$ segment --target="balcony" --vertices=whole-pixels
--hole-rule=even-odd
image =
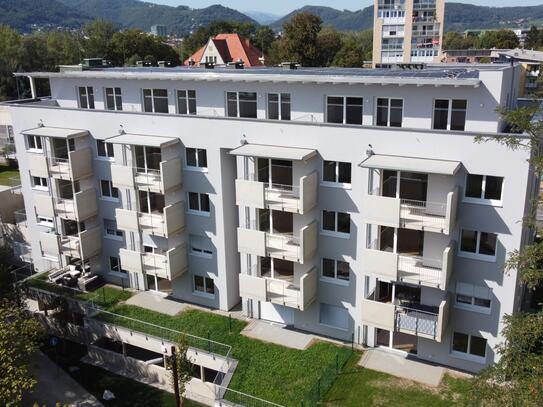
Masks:
[[[165,237],[169,237],[183,230],[185,226],[185,211],[184,200],[174,204],[166,206],[161,213],[157,211],[156,213],[143,213],[132,210],[120,209],[116,208],[116,213],[117,227],[122,230],[127,230]]]
[[[317,193],[318,187],[317,172],[315,171],[308,175],[301,177],[298,186],[286,185],[273,183],[261,182],[254,180],[247,180],[237,179],[235,184],[236,192],[236,205],[243,206],[264,209],[271,209],[294,213],[302,214],[306,213],[316,206],[317,202]]]
[[[440,30],[438,29],[434,29],[432,30],[416,30],[412,31],[412,37],[426,37],[437,38],[439,41]]]
[[[164,194],[168,191],[181,187],[182,183],[181,159],[177,158],[171,160],[161,161],[158,169],[142,168],[117,165],[112,165],[112,182],[115,187],[119,188],[123,188],[147,190],[151,192]]]
[[[318,271],[314,266],[310,271],[306,273],[301,277],[298,285],[288,281],[274,279],[245,274],[240,274],[239,278],[240,290],[240,296],[244,298],[249,298],[261,301],[278,304],[303,311],[309,307],[315,299],[317,294]]]
[[[66,157],[48,157],[47,160],[49,167],[49,173],[51,178],[66,180],[72,180],[70,181],[81,179],[92,175],[92,154],[91,149],[87,147],[73,151],[69,151]]]
[[[40,233],[40,242],[43,255],[52,258],[56,258],[60,255],[81,259],[88,259],[100,253],[102,244],[101,233],[101,229],[98,227],[83,231],[75,235],[67,236],[62,236],[52,231]]]
[[[72,199],[64,199],[58,198],[54,199],[54,207],[59,217],[66,219],[78,221],[83,221],[95,216],[98,212],[97,201],[97,197],[95,188],[90,188],[83,191],[78,192],[74,194]]]
[[[443,250],[441,258],[429,258],[422,256],[414,256],[394,253],[378,250],[377,244],[372,244],[372,248],[367,249],[363,249],[363,273],[369,275],[373,275],[382,280],[401,282],[419,285],[447,290],[449,280],[453,270],[454,251],[452,243]]]
[[[245,228],[238,228],[237,232],[238,242],[238,251],[241,253],[251,254],[263,257],[271,257],[296,262],[302,264],[314,256],[317,250],[317,223],[314,221],[302,228],[297,236],[289,234],[282,234],[270,233],[253,229]]]
[[[396,305],[392,303],[375,301],[368,299],[362,299],[362,323],[366,325],[390,331],[400,332],[441,342],[447,329],[450,305],[451,300],[449,294],[437,307],[430,307],[419,304],[403,305]]]
[[[170,249],[163,254],[146,253],[139,251],[133,251],[124,249],[120,249],[120,257],[122,266],[125,270],[141,274],[143,273],[157,276],[171,281],[180,276],[187,271],[188,267],[187,249],[185,243],[183,245]]]
[[[415,0],[413,4],[413,10],[431,10],[436,9],[436,0]]]

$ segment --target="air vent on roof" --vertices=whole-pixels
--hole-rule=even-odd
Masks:
[[[229,62],[227,65],[227,67],[238,69],[244,69],[244,62],[241,60],[239,60],[235,62]]]
[[[282,62],[281,65],[282,68],[286,70],[295,70],[302,65],[296,62]]]
[[[172,67],[172,63],[169,61],[159,61],[157,62],[158,66],[159,67],[163,68]]]
[[[136,66],[139,67],[151,67],[153,63],[146,61],[139,60],[141,61],[136,61]]]
[[[204,66],[206,70],[207,69],[214,69],[215,65],[213,62],[205,62]]]

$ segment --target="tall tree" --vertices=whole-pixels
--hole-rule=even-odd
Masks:
[[[317,63],[317,65],[324,66],[329,66],[332,62],[335,56],[338,51],[342,46],[342,34],[336,30],[330,27],[326,27],[318,33],[317,40],[317,45],[319,52]]]
[[[508,49],[517,48],[520,44],[517,36],[512,30],[502,29],[497,31],[488,31],[484,33],[477,39],[476,43],[476,47],[482,49],[489,49],[493,48],[502,49]]]
[[[91,58],[108,58],[110,50],[110,43],[116,31],[115,26],[111,22],[104,20],[98,19],[88,24],[83,27],[83,33],[86,38],[84,45],[84,52],[86,57]]]
[[[284,60],[288,60],[301,63],[304,66],[314,66],[318,65],[319,60],[318,35],[321,30],[322,24],[321,18],[308,12],[303,12],[293,16],[291,20],[283,23],[284,36],[282,40],[281,47],[283,51],[282,55]]]
[[[540,32],[536,26],[531,26],[531,27],[528,33],[527,33],[524,45],[525,48],[538,48],[540,45]]]
[[[336,54],[332,62],[332,66],[343,67],[362,67],[365,61],[371,60],[372,56],[373,38],[373,34],[372,30],[366,30],[361,32],[346,33],[343,35],[341,47]]]
[[[187,338],[185,334],[182,334],[175,348],[175,366],[171,367],[176,369],[172,373],[172,379],[175,390],[178,391],[180,398],[180,405],[184,405],[184,396],[186,388],[186,385],[192,377],[192,372],[193,364],[187,354],[189,348]]]

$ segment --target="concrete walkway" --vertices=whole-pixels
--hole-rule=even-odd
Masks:
[[[166,298],[157,294],[147,291],[141,291],[134,295],[124,303],[137,306],[168,315],[173,316],[186,309],[190,305],[172,300]]]
[[[240,333],[253,339],[257,339],[295,349],[303,350],[309,347],[316,337],[313,335],[285,328],[284,326],[267,322],[260,320],[252,320]]]
[[[359,365],[366,368],[382,372],[395,376],[415,381],[429,386],[436,387],[440,385],[443,376],[447,369],[443,367],[434,365],[411,357],[405,357],[401,355],[397,355],[383,350],[375,349],[367,349],[359,362]]]
[[[41,406],[54,407],[58,401],[61,405],[65,405],[80,407],[102,407],[103,405],[93,396],[89,393],[72,378],[46,356],[41,352],[37,352],[30,365],[31,372],[35,375],[38,383],[31,392],[24,395],[23,402],[23,407],[32,407],[36,401]]]

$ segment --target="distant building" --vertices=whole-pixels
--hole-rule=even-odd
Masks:
[[[222,66],[236,62],[243,62],[245,67],[252,67],[261,66],[265,64],[266,57],[262,51],[251,44],[249,40],[237,34],[220,34],[208,40],[207,44],[194,53],[194,54],[184,61],[184,65],[193,65],[197,66],[207,63],[212,63],[217,66]]]
[[[441,47],[443,34],[444,20],[445,0],[375,0],[374,15],[373,65],[386,64],[419,63],[439,62],[441,57]]]
[[[499,52],[508,50],[488,49],[457,49],[453,50],[443,50],[443,62],[448,63],[486,63],[496,62],[499,58]]]
[[[520,45],[523,46],[525,42],[527,35],[531,28],[503,28],[512,31],[515,33],[519,40]],[[487,32],[493,31],[497,31],[497,29],[470,29],[465,31],[464,32],[464,37],[470,36],[479,36]]]
[[[159,24],[151,26],[151,34],[158,36],[164,37],[168,35],[167,27],[166,25],[162,25]]]
[[[498,62],[511,62],[511,61],[520,63],[523,72],[520,79],[520,88],[519,97],[528,97],[534,95],[540,87],[539,81],[541,74],[541,67],[543,64],[543,52],[523,49],[516,48],[518,49],[498,51]]]

